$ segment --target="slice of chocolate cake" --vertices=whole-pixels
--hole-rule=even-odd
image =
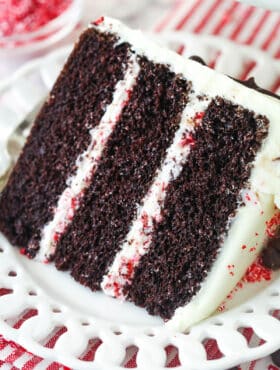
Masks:
[[[35,122],[30,135],[0,200],[0,228],[12,244],[22,247],[27,255],[40,261],[53,260],[58,269],[69,270],[76,280],[94,290],[102,289],[105,293],[117,298],[127,299],[166,319],[171,327],[183,330],[212,313],[236,284],[261,249],[267,237],[266,226],[275,212],[274,197],[280,188],[280,177],[277,168],[280,155],[280,132],[279,128],[280,104],[277,99],[249,88],[194,61],[188,60],[151,42],[139,32],[130,30],[116,20],[101,18],[87,29],[80,38]]]

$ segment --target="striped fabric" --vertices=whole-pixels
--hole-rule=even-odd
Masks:
[[[202,33],[220,36],[242,44],[252,45],[265,51],[276,58],[280,58],[280,14],[246,5],[232,0],[176,0],[169,12],[155,25],[155,31],[159,32],[170,30],[185,30],[198,34]],[[72,370],[67,367],[41,358],[33,355],[14,343],[8,341],[0,336],[0,370]],[[239,370],[275,370],[279,369],[271,361],[270,357],[239,366]],[[208,359],[216,359],[222,356],[215,340],[208,340],[204,343]],[[169,346],[165,348],[167,356],[167,368],[173,368],[180,364],[176,347]],[[243,328],[241,331],[250,346],[259,346],[263,341],[256,336],[251,328]],[[136,368],[137,347],[129,347],[123,367],[130,368]],[[82,358],[88,361],[93,360],[96,350],[102,342],[94,340],[89,346]],[[65,329],[61,328],[45,343],[46,347],[52,348],[59,337]],[[16,328],[20,327],[25,319],[37,314],[31,309],[13,325]],[[273,313],[280,319],[280,312]]]
[[[269,53],[276,58],[280,58],[280,15],[279,13],[250,6],[231,0],[176,0],[171,10],[155,27],[156,32],[171,30],[186,30],[190,32],[201,34],[209,34],[223,37],[242,44],[248,45],[252,45]]]

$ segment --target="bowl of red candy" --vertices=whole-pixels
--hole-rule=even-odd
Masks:
[[[82,0],[0,0],[0,51],[6,53],[18,53],[34,51],[47,47],[59,41],[71,33],[80,21],[82,13]]]

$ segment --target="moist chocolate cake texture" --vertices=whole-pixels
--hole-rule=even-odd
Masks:
[[[280,136],[277,126],[280,113],[279,101],[273,97],[264,95],[262,91],[255,91],[192,60],[188,60],[151,42],[139,32],[130,30],[116,20],[102,18],[90,26],[81,36],[36,120],[20,157],[0,198],[0,228],[12,244],[22,248],[29,257],[41,261],[53,261],[58,269],[68,270],[77,281],[95,291],[100,289],[116,298],[129,300],[166,320],[172,328],[183,330],[212,313],[242,276],[267,239],[266,224],[275,212],[271,182],[280,186],[280,180],[273,169],[273,158],[280,157]],[[248,252],[254,246],[255,254]]]
[[[0,210],[0,227],[13,243],[27,248],[30,255],[35,255],[41,235],[41,229],[51,218],[59,196],[64,189],[67,180],[76,169],[76,162],[78,155],[84,151],[90,142],[90,129],[98,125],[107,104],[112,101],[114,88],[117,82],[123,78],[123,74],[127,61],[128,45],[124,44],[115,47],[116,39],[113,35],[104,35],[92,29],[82,35],[81,39],[74,52],[70,57],[35,122],[23,152],[18,161],[9,180],[8,184],[1,195]]]
[[[226,232],[228,220],[233,217],[239,201],[239,192],[245,186],[250,174],[250,165],[262,141],[267,134],[267,120],[262,116],[255,117],[253,113],[225,101],[218,97],[210,103],[200,125],[194,133],[195,144],[179,177],[170,184],[163,211],[163,220],[156,226],[151,247],[136,269],[132,285],[127,286],[129,296],[134,302],[147,308],[150,313],[170,318],[177,307],[186,304],[198,290],[217,255],[220,247],[220,237]]]
[[[130,225],[137,212],[137,206],[147,192],[157,169],[165,155],[166,150],[170,145],[178,128],[182,109],[186,103],[189,86],[188,82],[169,72],[166,66],[160,65],[155,65],[142,58],[139,62],[141,69],[129,101],[124,109],[117,126],[110,138],[91,185],[86,192],[83,204],[78,211],[69,229],[57,246],[57,251],[54,258],[58,268],[71,268],[72,274],[75,278],[93,289],[99,289],[102,279],[127,233]]]

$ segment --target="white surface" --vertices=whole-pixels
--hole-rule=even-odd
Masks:
[[[58,272],[51,266],[47,266],[25,259],[1,238],[0,243],[5,253],[1,253],[0,276],[0,286],[13,289],[14,293],[0,297],[0,331],[7,338],[18,342],[28,350],[40,356],[55,359],[71,367],[78,369],[119,369],[126,349],[133,344],[139,347],[138,368],[146,369],[162,369],[165,363],[164,347],[169,343],[178,347],[181,364],[181,369],[212,370],[225,369],[242,362],[269,354],[280,347],[279,331],[280,323],[269,315],[269,310],[280,309],[279,280],[272,284],[261,295],[234,309],[209,319],[194,327],[188,335],[169,332],[159,319],[148,315],[144,311],[128,303],[122,303],[98,293],[92,293],[75,282],[65,273]],[[234,55],[235,62],[233,74],[236,78],[242,71],[246,60],[256,59],[257,63],[254,71],[266,70],[273,71],[276,79],[280,74],[279,65],[264,54],[246,47],[235,47],[230,43],[207,37],[198,37],[178,33],[165,35],[164,40],[175,49],[182,43],[188,45],[188,54],[197,54],[197,50],[204,50],[204,58],[209,57],[208,51],[221,50],[221,55],[216,67],[222,71],[223,65],[230,66],[224,62]],[[17,89],[17,83],[23,76],[28,79],[38,78],[37,91],[41,91],[43,96],[55,78],[55,74],[47,74],[52,71],[51,66],[61,64],[70,49],[66,49],[57,52],[49,57],[33,62],[15,75],[12,79],[1,84],[0,108],[8,108],[13,111],[16,105],[17,110],[12,124],[14,129],[18,123],[15,118],[26,114],[29,108],[27,105],[18,106],[11,98],[12,90]],[[95,364],[81,362],[77,358],[85,349],[88,339],[99,336],[104,341],[97,351]],[[267,341],[260,347],[248,348],[243,337],[236,329],[241,326],[252,326],[257,334]],[[206,338],[216,338],[224,356],[221,360],[207,362],[202,341]],[[59,339],[53,349],[44,348],[41,342],[55,326],[67,326],[68,331]],[[28,320],[17,330],[9,326],[24,309],[36,307],[40,314]],[[17,271],[17,277],[7,276],[10,270]],[[6,120],[5,114],[0,116],[0,128]],[[30,290],[36,291],[38,296],[28,295]],[[53,313],[53,308],[61,309],[61,313]],[[213,325],[218,320],[223,326]],[[87,321],[89,325],[85,326],[80,324]],[[248,314],[248,307],[254,310]],[[28,90],[23,93],[28,96]],[[117,336],[115,332],[122,332]]]

